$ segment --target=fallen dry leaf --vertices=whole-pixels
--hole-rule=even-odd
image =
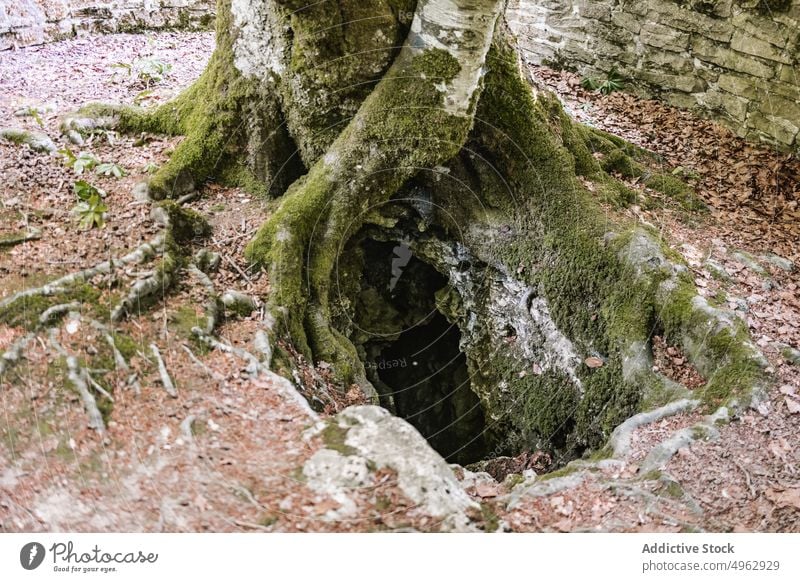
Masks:
[[[785,397],[785,401],[790,413],[795,414],[800,413],[800,403],[789,396]]]
[[[592,368],[598,368],[603,366],[604,364],[603,360],[597,357],[592,356],[585,359],[585,363],[587,367]]]
[[[769,489],[765,492],[765,496],[776,505],[779,507],[793,507],[798,510],[800,510],[800,488],[793,488],[782,491],[778,491],[773,489]]]

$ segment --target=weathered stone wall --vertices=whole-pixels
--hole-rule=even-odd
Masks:
[[[507,17],[529,61],[573,69],[582,74],[601,75],[616,66],[638,91],[683,108],[690,108],[727,124],[741,136],[765,141],[786,149],[800,150],[800,72],[800,0],[512,0]]]
[[[0,50],[33,45],[91,32],[119,32],[170,27],[197,28],[209,26],[213,22],[216,0],[0,0]]]

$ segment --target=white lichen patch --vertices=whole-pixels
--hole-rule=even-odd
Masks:
[[[280,75],[285,69],[283,53],[284,49],[282,36],[278,33],[280,24],[270,7],[270,2],[266,0],[232,0],[231,11],[234,26],[237,32],[234,43],[234,65],[243,76],[268,81],[271,75]]]
[[[478,89],[485,70],[484,65],[492,40],[496,21],[501,11],[503,3],[496,0],[429,0],[419,3],[413,20],[409,37],[411,50],[418,54],[431,49],[445,50],[457,60],[460,66],[458,74],[451,80],[446,83],[441,83],[436,86],[444,94],[444,109],[455,115],[464,115],[468,113],[473,102],[473,97]]]

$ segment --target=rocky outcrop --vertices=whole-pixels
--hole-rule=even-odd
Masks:
[[[669,104],[698,111],[733,128],[739,136],[764,141],[786,149],[800,150],[800,78],[797,73],[800,51],[800,1],[774,2],[759,0],[700,0],[622,2],[618,0],[512,0],[508,15],[509,24],[517,34],[526,57],[531,62],[569,68],[584,74],[601,75],[616,66],[642,94],[659,97]]]
[[[325,446],[316,452],[304,465],[303,472],[307,485],[317,492],[329,495],[340,504],[339,508],[328,512],[326,518],[336,520],[354,516],[357,508],[352,498],[352,491],[369,485],[376,470],[387,469],[396,472],[400,490],[427,515],[442,519],[442,527],[447,530],[469,531],[471,527],[466,512],[479,507],[464,490],[450,467],[439,454],[434,451],[418,431],[405,421],[376,406],[355,406],[345,410],[333,418],[321,422],[309,433],[321,435]]]
[[[0,0],[0,50],[40,44],[68,37],[95,32],[123,32],[146,29],[177,28],[207,28],[213,23],[215,11],[215,0],[110,0],[106,1],[90,0]]]

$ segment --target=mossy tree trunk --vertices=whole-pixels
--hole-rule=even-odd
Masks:
[[[649,233],[607,218],[599,203],[624,204],[632,194],[604,170],[638,173],[635,151],[622,141],[571,122],[552,95],[537,90],[526,78],[502,18],[503,0],[219,0],[216,50],[203,76],[181,96],[152,113],[130,107],[96,107],[93,114],[113,116],[123,128],[186,135],[169,162],[149,183],[153,198],[176,197],[212,177],[281,198],[278,206],[247,248],[248,258],[268,270],[273,334],[286,337],[310,360],[330,362],[340,382],[368,385],[351,328],[336,323],[355,310],[354,290],[364,268],[352,243],[368,229],[418,234],[414,250],[445,270],[443,255],[429,251],[434,239],[482,266],[487,277],[505,278],[512,302],[521,303],[545,350],[532,357],[528,345],[492,350],[500,338],[488,325],[479,333],[488,349],[468,352],[472,382],[490,421],[538,433],[542,439],[574,434],[575,446],[597,446],[614,426],[643,404],[675,397],[668,382],[651,374],[648,343],[655,329],[688,348],[722,400],[751,390],[761,377],[761,361],[739,326],[697,298],[683,267]],[[441,298],[441,309],[453,322],[467,326],[462,297]],[[595,354],[605,365],[585,367],[584,359]]]

